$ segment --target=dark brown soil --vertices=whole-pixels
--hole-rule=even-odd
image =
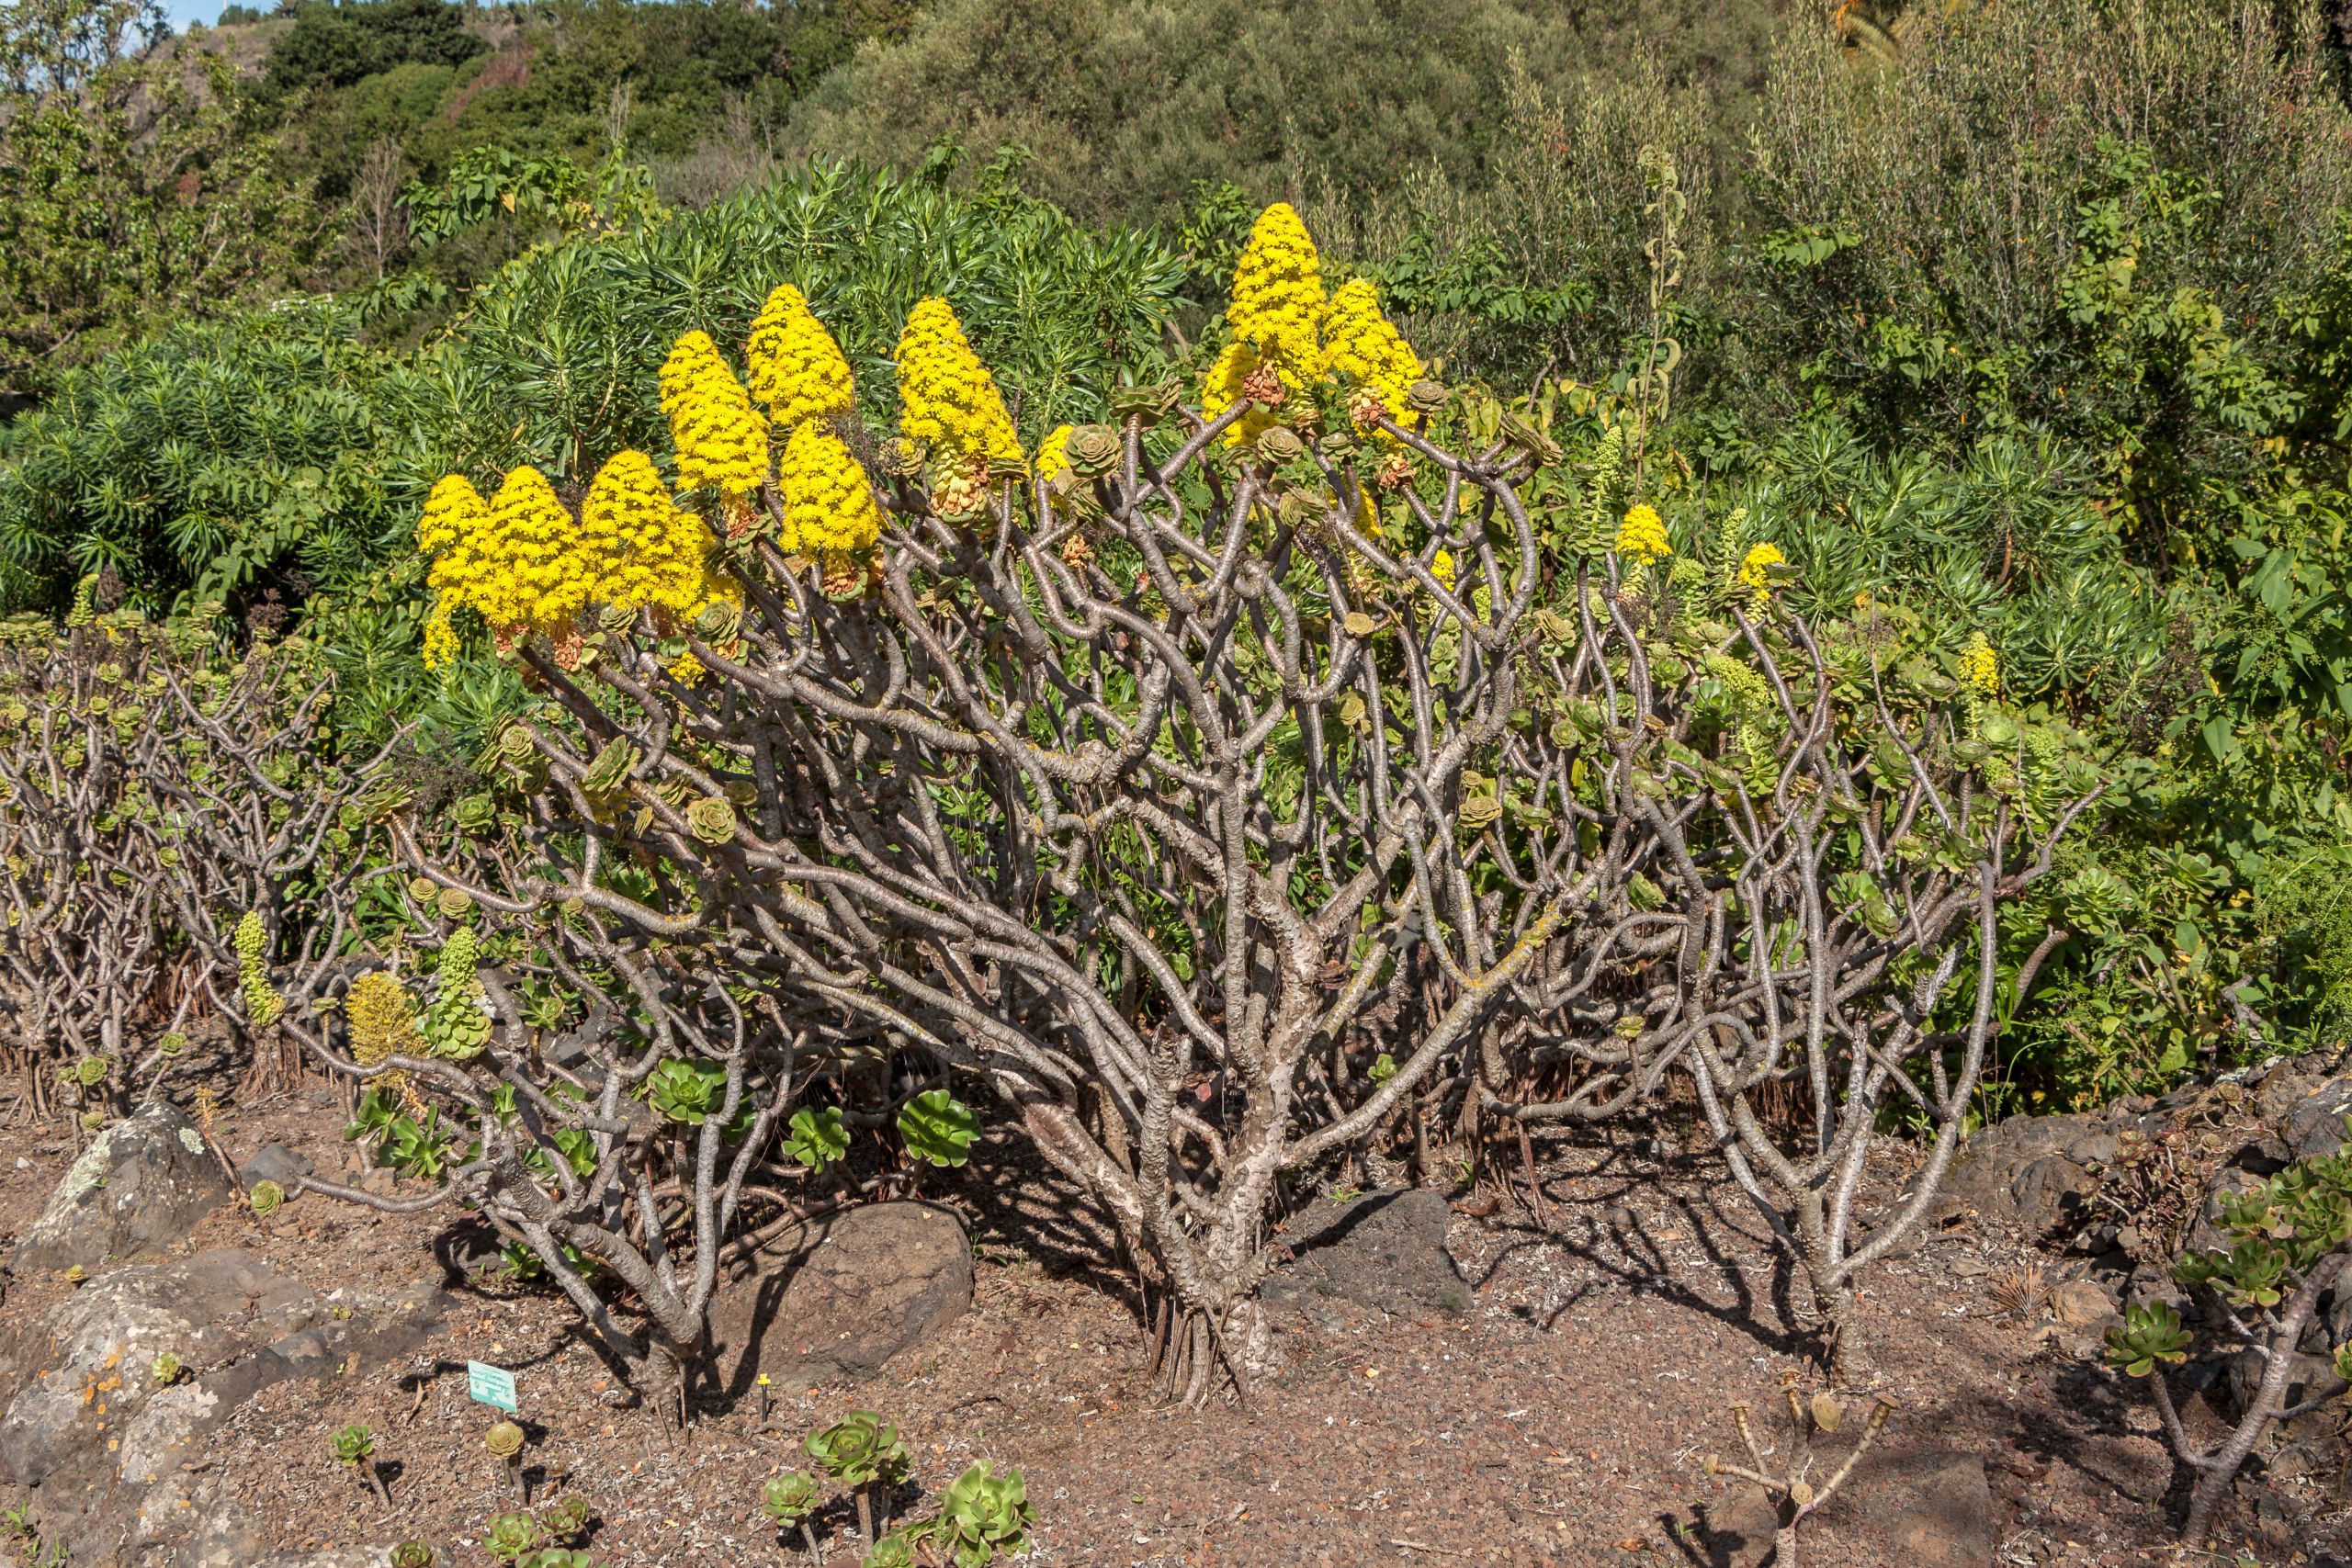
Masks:
[[[594,1504],[600,1565],[791,1562],[755,1505],[762,1478],[797,1463],[798,1437],[851,1407],[875,1407],[897,1421],[917,1459],[910,1506],[978,1456],[1019,1466],[1029,1480],[1041,1564],[1671,1564],[1717,1562],[1717,1540],[1693,1506],[1730,1499],[1702,1460],[1738,1449],[1725,1409],[1736,1400],[1770,1412],[1783,1370],[1804,1365],[1791,1310],[1804,1295],[1775,1264],[1759,1224],[1702,1159],[1659,1161],[1597,1145],[1562,1149],[1544,1179],[1548,1229],[1508,1203],[1483,1220],[1457,1212],[1448,1240],[1475,1292],[1466,1315],[1403,1318],[1318,1299],[1277,1319],[1289,1370],[1248,1408],[1170,1409],[1153,1402],[1143,1374],[1147,1351],[1125,1286],[1009,1149],[994,1149],[925,1193],[966,1211],[982,1258],[976,1306],[951,1333],[867,1385],[777,1400],[765,1427],[755,1403],[706,1402],[689,1437],[673,1443],[642,1411],[619,1407],[612,1372],[580,1343],[560,1297],[456,1278],[445,1269],[455,1212],[393,1219],[306,1195],[265,1225],[242,1211],[215,1214],[190,1244],[250,1247],[317,1288],[445,1281],[459,1304],[432,1355],[319,1385],[288,1382],[259,1396],[223,1431],[214,1458],[259,1516],[282,1521],[281,1550],[414,1537],[458,1543],[461,1565],[489,1564],[481,1532],[503,1502],[503,1475],[481,1446],[492,1413],[467,1398],[464,1361],[487,1360],[517,1370],[537,1498],[577,1491]],[[1965,1229],[1934,1237],[1868,1282],[1868,1355],[1877,1387],[1901,1402],[1881,1444],[1886,1455],[1961,1450],[1984,1461],[2003,1563],[2128,1564],[2172,1562],[2163,1503],[2171,1472],[2139,1391],[2069,1353],[2037,1322],[1995,1314],[1987,1282],[2024,1254]],[[2300,1483],[2246,1483],[2232,1529],[2262,1564],[2325,1561],[2297,1547],[2343,1532],[2342,1503],[2324,1477]],[[216,1134],[235,1160],[274,1139],[306,1149],[327,1175],[345,1168],[340,1116],[325,1090],[221,1112]],[[24,1228],[74,1153],[65,1132],[0,1132],[0,1240]],[[1807,1565],[1920,1562],[1892,1551],[1863,1484],[1807,1524]],[[395,1520],[328,1456],[327,1434],[354,1420],[370,1425],[390,1475]],[[68,1285],[19,1280],[4,1310],[39,1314]],[[991,1169],[1022,1201],[988,1201]],[[843,1532],[849,1511],[836,1506],[820,1524]],[[854,1562],[854,1542],[836,1538],[833,1562]]]

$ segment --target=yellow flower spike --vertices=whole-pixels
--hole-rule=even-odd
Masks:
[[[445,598],[436,601],[426,623],[422,648],[422,661],[427,670],[437,670],[452,661],[458,650],[458,640],[450,619],[454,606]]]
[[[1416,416],[1407,401],[1407,390],[1425,375],[1424,366],[1379,309],[1376,288],[1370,279],[1359,278],[1343,285],[1332,295],[1322,319],[1323,373],[1376,398],[1391,422],[1409,429]]]
[[[1769,610],[1771,592],[1770,567],[1786,564],[1786,558],[1777,546],[1765,542],[1755,545],[1747,550],[1736,574],[1737,581],[1750,591],[1751,613],[1760,616]]]
[[[452,473],[438,480],[430,492],[415,534],[420,553],[429,557],[439,555],[481,526],[488,518],[489,507],[473,485],[462,475]]]
[[[1454,560],[1450,552],[1441,548],[1433,558],[1430,568],[1431,576],[1442,585],[1450,591],[1454,585],[1456,579],[1456,568]]]
[[[864,553],[878,540],[882,520],[868,477],[844,444],[829,431],[816,424],[804,424],[796,429],[786,446],[779,468],[779,485],[785,502],[785,531],[795,551],[827,558]]]
[[[1973,633],[1960,658],[1962,671],[1975,694],[1984,697],[1997,696],[2000,682],[2000,671],[1997,653],[1981,630]]]
[[[1260,214],[1236,269],[1226,321],[1232,340],[1204,377],[1201,400],[1205,416],[1214,421],[1236,403],[1255,395],[1263,402],[1283,401],[1325,374],[1322,333],[1327,306],[1317,248],[1293,208],[1278,202]],[[1253,409],[1229,427],[1224,439],[1228,447],[1250,445],[1277,420],[1264,410]]]
[[[682,619],[696,613],[707,599],[706,564],[716,540],[703,520],[674,503],[648,454],[627,449],[607,461],[594,480],[582,507],[582,537],[602,552],[594,558],[594,602],[633,608],[650,604]]]
[[[1618,555],[1631,557],[1645,563],[1671,557],[1673,552],[1660,516],[1653,507],[1645,503],[1634,505],[1623,515],[1613,547]]]
[[[752,325],[746,350],[751,394],[768,406],[774,426],[787,430],[809,420],[837,417],[849,412],[854,394],[850,367],[836,341],[811,311],[801,291],[788,283],[775,288]]]
[[[1039,446],[1034,466],[1035,476],[1039,481],[1049,484],[1060,474],[1068,469],[1067,444],[1073,429],[1070,424],[1063,424],[1052,431]]]
[[[729,497],[747,494],[767,480],[769,428],[707,333],[696,331],[680,337],[659,372],[660,401],[671,423],[680,483],[684,490],[714,489]]]
[[[953,467],[967,473],[995,463],[1017,468],[1023,461],[1022,449],[1001,393],[988,369],[973,351],[950,304],[934,296],[919,302],[907,320],[896,350],[896,370],[902,403],[900,434],[910,441],[927,443]]]
[[[1266,209],[1256,220],[1235,273],[1227,322],[1236,343],[1251,344],[1261,358],[1295,376],[1310,376],[1320,367],[1318,331],[1327,306],[1317,250],[1301,219],[1287,203],[1277,203]]]

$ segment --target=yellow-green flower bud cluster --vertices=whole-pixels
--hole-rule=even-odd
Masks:
[[[746,352],[751,394],[767,406],[774,428],[788,431],[808,421],[843,416],[852,407],[853,387],[850,366],[835,340],[812,313],[801,290],[787,283],[774,289],[752,327]]]
[[[950,304],[935,296],[918,302],[905,324],[896,350],[896,370],[902,405],[899,431],[904,438],[927,446],[942,470],[967,479],[984,475],[990,466],[1019,468],[1023,455],[1010,416],[995,381],[970,345]]]
[[[806,423],[796,428],[786,446],[779,468],[779,485],[785,506],[780,543],[786,548],[825,559],[863,552],[878,541],[882,519],[867,475],[845,445],[825,426]]]
[[[421,1031],[433,1055],[462,1061],[480,1054],[489,1041],[491,1021],[483,1007],[484,991],[477,973],[478,943],[471,927],[460,926],[451,932],[439,955],[435,998],[423,1017]]]
[[[417,1000],[397,976],[387,970],[371,971],[354,981],[343,1002],[352,1059],[362,1067],[374,1067],[394,1055],[422,1055],[426,1044],[417,1027]],[[369,1080],[395,1089],[407,1080],[405,1072],[394,1070]]]
[[[1960,656],[1962,673],[1977,697],[1997,696],[2000,682],[1999,661],[1996,650],[1981,630],[1973,632]]]
[[[660,403],[671,424],[680,488],[686,490],[712,489],[733,498],[756,491],[769,477],[769,427],[708,335],[696,330],[679,338],[659,372]]]
[[[284,1012],[284,1001],[269,982],[267,965],[267,933],[257,912],[248,912],[242,917],[232,935],[232,945],[239,957],[241,995],[250,1024],[255,1028],[266,1028],[276,1023]]]

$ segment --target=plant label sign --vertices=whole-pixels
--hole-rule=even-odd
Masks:
[[[518,1409],[515,1377],[512,1371],[483,1363],[469,1360],[467,1365],[469,1398],[512,1414]]]

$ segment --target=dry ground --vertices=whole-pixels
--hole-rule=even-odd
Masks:
[[[798,1435],[852,1407],[876,1407],[901,1426],[924,1497],[976,1456],[1022,1468],[1038,1515],[1036,1562],[1055,1565],[1697,1564],[1721,1557],[1698,1506],[1724,1497],[1702,1459],[1735,1448],[1726,1404],[1765,1404],[1804,1347],[1786,1335],[1791,1291],[1755,1220],[1700,1159],[1659,1158],[1623,1144],[1563,1149],[1545,1174],[1548,1229],[1508,1205],[1484,1220],[1457,1213],[1449,1242],[1476,1293],[1469,1314],[1407,1320],[1338,1303],[1283,1313],[1278,1337],[1290,1368],[1250,1408],[1166,1409],[1149,1397],[1136,1314],[1090,1245],[1000,1147],[928,1194],[966,1210],[982,1258],[976,1305],[946,1337],[903,1359],[882,1382],[778,1401],[764,1428],[755,1403],[704,1408],[690,1437],[673,1446],[641,1412],[615,1408],[611,1373],[577,1341],[559,1297],[466,1280],[448,1270],[454,1213],[390,1219],[310,1194],[264,1225],[243,1210],[216,1213],[192,1244],[250,1247],[322,1292],[424,1279],[447,1284],[458,1303],[432,1355],[319,1385],[288,1382],[259,1396],[222,1434],[216,1458],[262,1517],[283,1520],[281,1549],[418,1537],[459,1541],[466,1568],[492,1561],[479,1544],[503,1481],[480,1446],[489,1413],[467,1399],[463,1362],[477,1359],[516,1368],[540,1494],[576,1490],[594,1505],[601,1565],[786,1562],[755,1503],[761,1479],[795,1462]],[[1986,1281],[2021,1254],[1962,1227],[1876,1273],[1868,1288],[1871,1365],[1900,1404],[1882,1448],[1965,1450],[1984,1459],[2006,1563],[2126,1564],[2173,1562],[2161,1506],[2170,1470],[2135,1391],[1989,1306]],[[341,1121],[323,1091],[222,1114],[217,1134],[237,1159],[272,1138],[303,1146],[328,1174],[342,1168]],[[2309,1545],[2341,1532],[2340,1501],[2312,1482],[2234,1519],[2256,1563],[2328,1561]],[[65,1134],[0,1132],[0,1241],[27,1224],[74,1152]],[[1808,1525],[1808,1565],[1887,1562],[1864,1492]],[[352,1420],[374,1428],[399,1516],[395,1521],[327,1456],[326,1434]],[[0,1311],[40,1313],[68,1285],[28,1279]],[[995,1201],[989,1171],[1023,1199]]]

